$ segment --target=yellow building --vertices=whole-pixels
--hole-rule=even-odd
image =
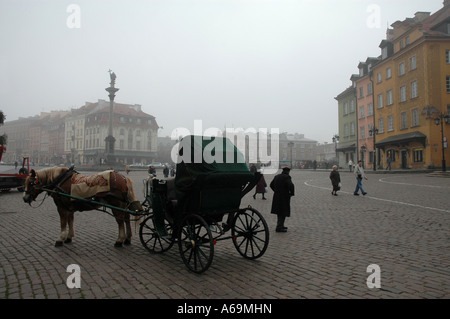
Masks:
[[[442,9],[433,14],[422,12],[416,13],[414,18],[408,18],[403,21],[398,21],[391,25],[393,29],[388,30],[386,39],[381,42],[380,46],[382,53],[380,62],[373,67],[375,132],[377,132],[375,145],[379,152],[377,163],[379,168],[387,168],[390,161],[391,168],[411,168],[416,169],[442,166],[442,150],[441,127],[436,125],[434,119],[442,115],[450,114],[450,0],[446,0]],[[448,125],[444,121],[443,126],[444,137],[450,132]],[[450,151],[446,148],[444,156],[450,160]]]

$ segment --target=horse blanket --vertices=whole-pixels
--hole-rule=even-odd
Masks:
[[[111,170],[110,170],[92,175],[88,175],[76,174],[72,175],[71,180],[71,187],[70,194],[73,196],[83,198],[89,198],[99,193],[108,192],[110,189],[110,182]]]

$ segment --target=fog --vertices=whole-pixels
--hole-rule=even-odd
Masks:
[[[281,132],[300,133],[319,142],[331,142],[332,136],[338,132],[337,101],[333,98],[351,85],[350,76],[358,72],[357,65],[368,57],[380,55],[379,43],[385,38],[387,27],[396,21],[411,17],[418,11],[437,12],[442,6],[442,0],[186,0],[104,0],[72,1],[54,0],[0,0],[0,106],[9,121],[55,110],[69,110],[100,99],[109,100],[105,88],[109,86],[109,68],[116,74],[116,102],[142,105],[142,110],[154,116],[161,127],[159,136],[169,136],[177,127],[193,130],[194,120],[201,120],[204,128],[278,128]]]

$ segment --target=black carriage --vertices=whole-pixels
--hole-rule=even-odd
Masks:
[[[188,136],[179,142],[179,155],[182,159],[176,168],[176,177],[172,179],[149,179],[146,183],[146,199],[143,204],[150,212],[141,223],[139,233],[141,242],[146,249],[152,253],[162,253],[170,249],[176,243],[182,259],[188,269],[196,273],[201,273],[207,270],[212,263],[215,244],[221,240],[231,239],[239,254],[248,259],[260,258],[266,251],[269,241],[269,233],[267,224],[260,212],[249,206],[240,209],[241,199],[257,184],[259,174],[250,172],[240,151],[226,138],[214,137]]]

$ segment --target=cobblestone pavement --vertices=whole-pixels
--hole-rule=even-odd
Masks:
[[[287,219],[288,233],[275,233],[275,216],[270,214],[272,191],[264,202],[259,195],[255,201],[249,193],[243,200],[241,206],[252,205],[263,214],[270,228],[270,243],[265,255],[254,261],[242,258],[235,249],[231,241],[221,241],[215,246],[213,263],[205,273],[199,275],[189,272],[181,260],[177,246],[162,254],[150,255],[140,243],[137,228],[130,246],[119,248],[113,247],[117,234],[117,227],[114,218],[102,212],[84,212],[75,214],[75,237],[72,243],[59,247],[53,247],[59,231],[59,219],[53,200],[49,199],[36,209],[23,203],[21,193],[14,191],[0,194],[0,299],[33,298],[229,298],[280,298],[284,299],[301,298],[450,298],[450,178],[427,177],[426,174],[371,174],[363,184],[368,194],[364,196],[353,196],[355,179],[349,172],[341,171],[343,187],[336,197],[332,195],[327,171],[291,171],[297,194],[292,200],[292,216]],[[69,289],[65,283],[70,274],[66,268],[72,264],[80,265],[81,288]],[[380,267],[380,288],[369,288],[366,281],[370,275],[367,267],[374,264]],[[135,171],[128,175],[134,180],[137,197],[142,201],[144,172]],[[268,184],[273,176],[265,176]]]

